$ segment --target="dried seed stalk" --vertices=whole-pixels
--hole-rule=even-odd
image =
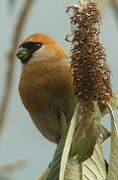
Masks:
[[[71,39],[72,37],[71,43],[72,41],[72,48],[71,50],[72,54],[71,59],[72,57],[71,65],[73,78],[74,88],[74,95],[76,95],[78,100],[80,101],[80,100],[84,102],[90,102],[95,101],[105,103],[109,101],[112,94],[110,79],[111,72],[106,62],[106,55],[105,50],[103,44],[99,41],[100,25],[101,19],[99,10],[97,10],[96,4],[94,1],[90,0],[86,4],[81,2],[79,6],[74,6],[68,7],[67,12],[71,9],[72,9],[73,14],[71,18],[72,32]]]

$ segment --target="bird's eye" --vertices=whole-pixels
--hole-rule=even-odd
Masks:
[[[29,58],[30,60],[34,52],[41,48],[42,47],[42,43],[29,41],[30,42],[25,42],[19,46],[18,50],[16,51],[16,55],[18,58],[19,59],[20,59],[22,63],[25,63],[29,61]]]
[[[23,48],[19,48],[16,52],[17,57],[20,59],[26,59],[29,55],[30,53],[28,49]]]

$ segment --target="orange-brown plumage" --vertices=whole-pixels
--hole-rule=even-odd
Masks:
[[[37,127],[46,138],[53,142],[58,143],[61,137],[61,128],[60,124],[61,112],[63,112],[67,120],[70,121],[74,110],[75,102],[72,92],[72,77],[70,71],[70,61],[66,53],[63,48],[59,45],[51,38],[46,35],[42,34],[34,34],[25,39],[23,42],[39,42],[43,44],[41,48],[33,54],[28,62],[23,64],[19,87],[20,95],[23,103]]]

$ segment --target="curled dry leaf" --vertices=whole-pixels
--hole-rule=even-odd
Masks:
[[[111,146],[110,159],[109,164],[108,175],[107,180],[117,180],[118,178],[118,131],[115,120],[114,114],[111,106],[109,104],[109,108],[111,115]]]
[[[83,162],[82,168],[79,162],[78,164],[78,156],[74,156],[73,158],[69,158],[68,161],[66,168],[64,179],[65,180],[82,180],[82,177],[85,180],[105,180],[106,178],[106,170],[105,163],[103,155],[103,150],[100,141],[98,140],[96,145],[95,148],[94,152],[91,158],[90,158]],[[56,166],[54,170],[53,168],[53,176],[48,176],[48,170],[50,169],[46,169],[46,171],[36,180],[57,180],[59,175],[59,167],[57,172]],[[55,155],[56,158],[54,159],[57,161],[55,165],[59,165],[60,163],[59,157],[61,154],[59,153],[62,146],[60,146],[57,151]],[[64,143],[62,142],[61,142],[62,144]]]
[[[38,177],[37,180],[46,180],[49,172],[49,168],[45,169],[43,173],[42,172],[41,176]]]
[[[111,106],[113,109],[118,109],[118,98],[116,94],[114,93],[112,93],[112,95],[109,102],[108,102]],[[103,104],[100,105],[101,109],[101,115],[103,116],[109,113],[109,111],[108,107]]]
[[[80,105],[79,104],[78,102],[75,108],[75,111],[71,120],[71,121],[67,135],[63,151],[61,160],[60,169],[59,180],[64,180],[64,176],[67,163],[69,155],[72,142],[74,133],[75,131],[76,123],[78,115]]]
[[[99,143],[99,139],[97,143],[98,144],[96,144],[94,152],[92,157],[85,161],[84,164],[84,176],[86,177],[85,180],[87,179],[94,180],[94,179],[99,180],[105,180],[106,178],[106,171],[104,158],[103,154],[103,150],[100,141]]]
[[[106,172],[105,163],[103,155],[103,150],[101,144],[98,139],[96,146],[95,145],[95,149],[93,155],[91,156],[92,157],[83,162],[83,166],[82,170],[81,167],[79,163],[78,162],[77,156],[73,157],[75,158],[69,159],[66,170],[65,175],[65,179],[63,180],[81,180],[83,178],[85,180],[105,180],[106,178]]]

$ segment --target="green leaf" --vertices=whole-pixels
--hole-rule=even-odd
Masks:
[[[51,179],[55,180],[58,180],[59,178],[60,166],[62,154],[66,138],[66,135],[60,142],[58,145],[54,154],[53,161],[52,159],[51,165],[48,176],[46,180],[53,180]]]
[[[56,151],[55,152],[53,160],[51,164],[51,166],[47,180],[53,180],[51,179],[55,180],[60,179],[60,180],[64,178],[64,175],[67,163],[70,150],[75,129],[77,117],[78,117],[79,105],[79,104],[78,102],[75,108],[75,111],[72,118],[69,128],[67,135],[64,136],[57,147]]]
[[[82,128],[82,131],[84,130],[84,136],[79,136],[81,137],[76,136],[74,139],[71,150],[70,155],[71,157],[77,155],[78,155],[78,159],[79,163],[83,162],[84,161],[93,155],[94,148],[99,137],[102,132],[101,127],[100,121],[101,115],[99,108],[96,102],[94,105],[95,110],[91,112],[89,109],[87,113],[85,111],[84,114],[85,114],[84,119],[81,120],[80,124],[80,128]],[[83,124],[83,126],[81,127],[81,121]],[[81,129],[79,129],[78,133],[80,133],[80,131]],[[85,120],[85,124],[84,122]],[[83,150],[84,148],[84,152]]]
[[[92,156],[96,143],[101,132],[100,133],[99,124],[98,127],[94,124],[90,126],[86,131],[85,137],[80,138],[82,139],[76,140],[74,141],[72,146],[71,153],[70,155],[73,156],[78,155],[78,162],[80,163],[84,161],[90,157]]]

